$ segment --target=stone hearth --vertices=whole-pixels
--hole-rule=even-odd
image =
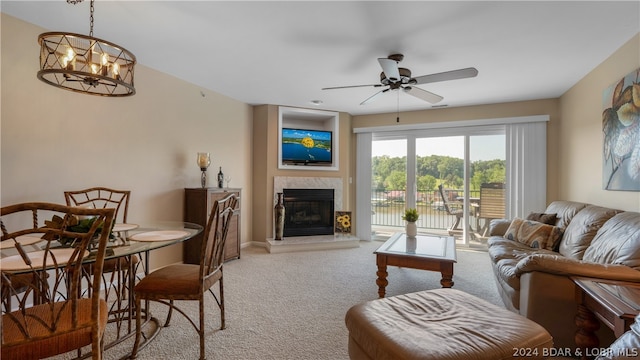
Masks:
[[[348,235],[337,234],[335,235],[301,236],[302,237],[286,237],[281,240],[267,239],[267,250],[271,253],[278,253],[298,251],[324,250],[333,249],[354,248],[359,247],[359,239],[352,235]]]

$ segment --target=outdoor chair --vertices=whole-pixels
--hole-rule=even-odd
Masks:
[[[14,248],[5,248],[1,266],[2,288],[1,358],[5,360],[14,359],[39,359],[69,352],[90,345],[92,359],[102,359],[103,336],[107,321],[107,304],[100,290],[102,284],[100,276],[95,276],[92,281],[85,284],[92,291],[81,291],[83,280],[81,270],[83,263],[90,261],[96,274],[101,273],[104,261],[109,233],[115,214],[115,209],[92,209],[73,207],[57,204],[32,202],[1,207],[0,220],[2,232],[1,242],[14,242]],[[39,250],[21,246],[21,240],[26,237],[40,238]],[[30,281],[11,282],[18,275],[30,278]],[[13,308],[12,298],[18,300]],[[91,219],[82,223],[81,219]],[[61,246],[62,241],[69,246]],[[13,250],[13,255],[6,253]]]
[[[225,328],[224,292],[223,283],[223,262],[225,243],[231,219],[237,212],[238,197],[234,192],[225,198],[215,201],[207,222],[202,243],[200,264],[173,264],[155,271],[144,277],[134,288],[134,294],[136,306],[136,336],[131,358],[136,358],[142,334],[141,325],[142,321],[141,308],[142,301],[155,301],[169,306],[169,310],[164,327],[168,327],[174,309],[185,317],[198,332],[200,340],[200,359],[205,359],[205,310],[204,295],[208,290],[215,300],[221,312],[221,330]],[[186,300],[199,301],[199,326],[194,322],[190,316],[173,303],[177,300]],[[219,299],[212,288],[217,282],[219,286]]]
[[[439,193],[441,197],[443,205],[447,213],[451,215],[455,216],[455,221],[448,229],[449,235],[452,235],[456,231],[461,231],[462,229],[458,228],[464,215],[464,211],[463,208],[458,209],[454,209],[449,202],[448,198],[445,194],[442,183],[438,187]]]
[[[486,237],[488,233],[489,224],[492,219],[501,219],[505,217],[505,190],[504,183],[481,183],[479,206],[479,219],[484,219],[484,226],[478,231],[482,237]]]

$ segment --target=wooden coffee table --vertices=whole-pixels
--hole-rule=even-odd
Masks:
[[[442,274],[441,285],[445,288],[451,288],[454,284],[452,279],[454,265],[456,258],[455,239],[450,236],[428,235],[419,235],[415,237],[407,237],[405,233],[396,233],[375,251],[378,270],[376,283],[379,287],[378,292],[380,298],[385,297],[385,289],[388,284],[387,277],[387,265],[433,271],[438,271]]]

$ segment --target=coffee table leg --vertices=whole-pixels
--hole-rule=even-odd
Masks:
[[[452,281],[453,273],[453,264],[441,264],[441,271],[442,278],[440,282],[443,288],[451,288],[454,284],[453,279]]]
[[[376,284],[378,285],[378,290],[379,298],[385,298],[385,289],[388,284],[387,276],[388,276],[386,260],[383,256],[377,256],[377,267],[378,267]]]

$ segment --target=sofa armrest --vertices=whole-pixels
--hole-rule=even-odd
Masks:
[[[489,225],[489,236],[504,236],[510,225],[512,220],[506,219],[491,219]]]
[[[539,253],[537,254],[532,254],[520,260],[516,266],[516,275],[520,275],[527,272],[537,271],[560,275],[573,276],[579,276],[603,279],[634,282],[640,282],[640,272],[624,265],[591,263],[564,257],[558,254]]]

